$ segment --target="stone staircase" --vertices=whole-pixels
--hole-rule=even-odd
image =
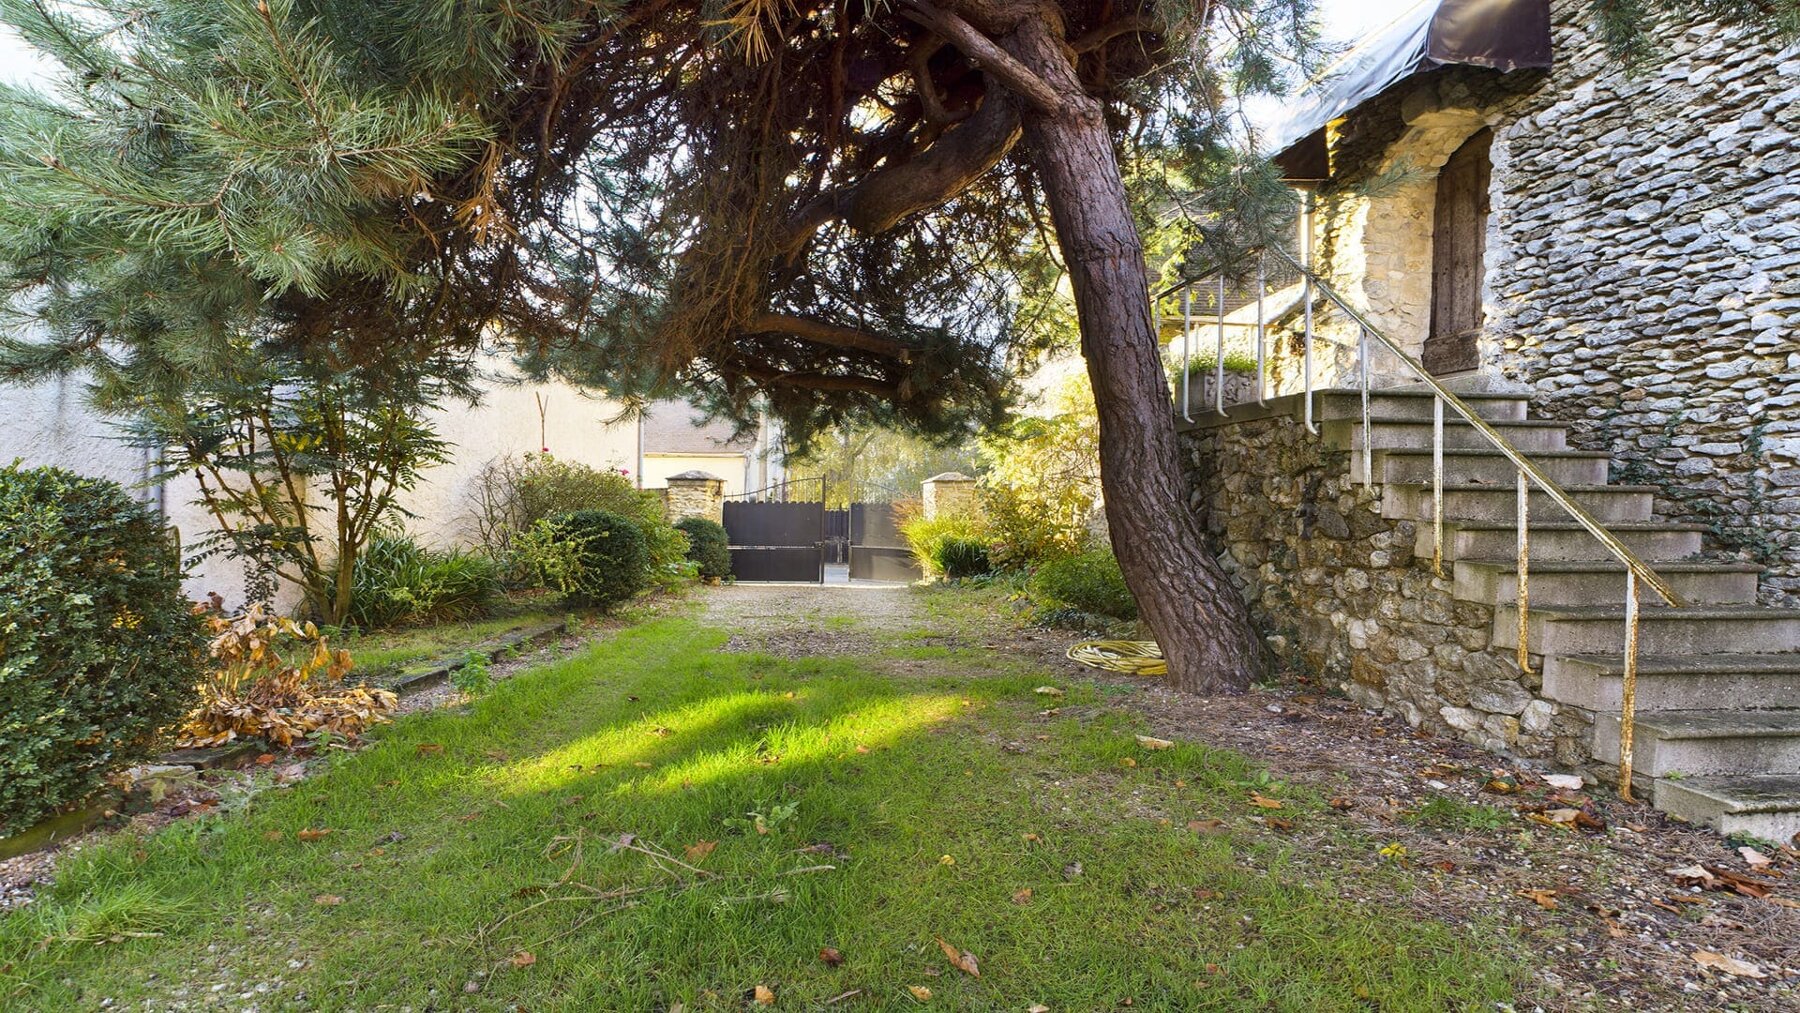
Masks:
[[[1566,426],[1527,417],[1527,398],[1500,393],[1460,395],[1694,604],[1683,608],[1664,607],[1649,588],[1641,589],[1635,760],[1638,790],[1665,811],[1721,830],[1785,842],[1800,828],[1800,610],[1757,606],[1758,566],[1703,558],[1703,527],[1661,520],[1653,511],[1653,487],[1609,483],[1610,455],[1569,449]],[[1625,568],[1542,492],[1534,489],[1530,501],[1529,645],[1545,698],[1593,713],[1592,757],[1601,764],[1617,764],[1623,666]],[[1491,650],[1510,657],[1518,645],[1515,468],[1452,409],[1445,421],[1443,563],[1457,599],[1493,607]],[[1429,566],[1432,552],[1432,394],[1402,388],[1371,394],[1372,468],[1383,518],[1416,521],[1418,566]],[[1315,403],[1322,436],[1333,449],[1349,451],[1354,480],[1363,480],[1361,401],[1356,392],[1324,391]]]

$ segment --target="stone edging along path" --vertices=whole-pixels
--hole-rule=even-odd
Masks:
[[[256,757],[271,750],[267,744],[255,738],[213,747],[176,749],[126,771],[131,778],[130,788],[109,787],[80,809],[54,816],[33,827],[9,837],[0,838],[0,860],[52,847],[80,834],[111,816],[130,794],[147,791],[155,796],[155,783],[184,780],[203,770],[234,769],[248,765]],[[388,688],[402,699],[439,685],[467,663],[469,654],[478,653],[495,662],[507,655],[554,639],[565,631],[564,621],[537,624],[513,631],[483,645],[403,672]]]

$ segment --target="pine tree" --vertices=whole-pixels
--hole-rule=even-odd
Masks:
[[[527,365],[640,399],[684,388],[712,411],[748,421],[765,405],[799,438],[835,425],[889,425],[945,439],[999,420],[1009,402],[1008,361],[1041,340],[1038,314],[1019,315],[1021,285],[1067,276],[1097,403],[1107,510],[1121,566],[1183,689],[1240,690],[1262,662],[1247,616],[1188,510],[1151,309],[1141,231],[1153,209],[1179,202],[1228,211],[1198,235],[1217,262],[1235,245],[1265,240],[1291,205],[1273,172],[1227,143],[1241,135],[1228,98],[1280,86],[1310,53],[1309,0],[425,0],[168,0],[152,7],[116,0],[49,8],[44,0],[0,0],[0,15],[68,70],[54,95],[0,94],[0,283],[38,330],[1,348],[8,372],[91,369],[104,404],[147,389],[175,391],[247,336],[285,351],[365,366],[471,348],[495,332],[516,343]],[[1793,0],[1719,0],[1712,7],[1791,11]]]

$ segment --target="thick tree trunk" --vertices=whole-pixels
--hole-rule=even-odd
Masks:
[[[1171,683],[1180,689],[1200,693],[1240,693],[1265,670],[1264,654],[1243,602],[1217,561],[1204,549],[1202,533],[1185,495],[1170,395],[1148,297],[1148,278],[1144,255],[1101,106],[1081,88],[1056,25],[1027,18],[1002,44],[1057,91],[1062,101],[1056,111],[1027,109],[1024,120],[1025,139],[1049,204],[1062,253],[1072,279],[1085,358],[1098,407],[1101,471],[1107,517],[1116,556],[1142,613],[1168,659]]]

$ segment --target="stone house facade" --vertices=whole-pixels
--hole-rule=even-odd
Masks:
[[[1722,828],[1785,836],[1800,829],[1800,48],[1703,22],[1663,35],[1660,59],[1635,71],[1620,67],[1590,29],[1590,4],[1573,0],[1441,0],[1420,5],[1347,59],[1330,101],[1295,99],[1291,122],[1272,131],[1279,163],[1307,198],[1297,247],[1328,291],[1313,290],[1313,341],[1303,343],[1304,286],[1276,284],[1264,297],[1271,323],[1263,397],[1178,406],[1178,426],[1194,481],[1191,504],[1275,653],[1367,706],[1496,751],[1601,772],[1622,759],[1626,671],[1637,686],[1637,776],[1658,806]],[[1626,566],[1537,486],[1517,492],[1517,467],[1455,413],[1443,428],[1443,502],[1434,502],[1434,400],[1415,368],[1441,381],[1668,582],[1680,608],[1639,587],[1638,654],[1627,652]],[[1245,351],[1260,317],[1224,298],[1200,345]],[[1358,388],[1360,325],[1338,300],[1395,343],[1410,363],[1372,344],[1369,423]],[[1529,502],[1529,549],[1518,545],[1519,502]],[[1516,568],[1520,555],[1532,559],[1528,608]],[[1315,398],[1300,394],[1307,346]]]
[[[1761,594],[1767,603],[1800,603],[1800,48],[1701,22],[1668,39],[1660,60],[1634,72],[1621,67],[1591,31],[1585,2],[1548,3],[1552,67],[1508,71],[1457,65],[1407,76],[1324,127],[1325,172],[1311,171],[1315,269],[1368,318],[1442,375],[1458,375],[1466,387],[1528,391],[1534,414],[1571,423],[1574,446],[1614,454],[1621,477],[1659,487],[1658,514],[1707,525],[1716,545],[1766,567]],[[1470,229],[1446,228],[1443,212],[1456,200],[1447,174],[1472,161],[1477,185]],[[1320,382],[1330,384],[1352,366],[1354,333],[1341,319],[1321,321],[1338,353],[1319,355]],[[1466,327],[1458,327],[1442,293],[1459,260],[1474,264]],[[1388,383],[1412,380],[1376,354],[1371,368]]]

